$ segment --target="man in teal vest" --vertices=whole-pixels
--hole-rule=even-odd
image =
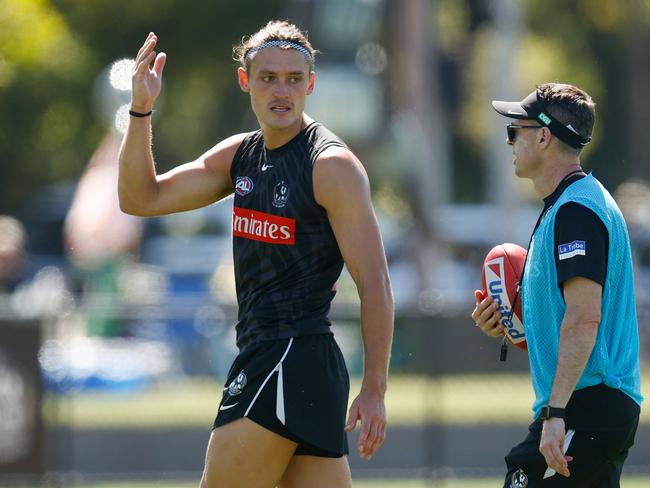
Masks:
[[[544,207],[532,234],[521,284],[521,299],[535,401],[533,405],[534,419],[526,439],[512,449],[506,458],[508,471],[504,486],[514,488],[553,487],[618,487],[623,464],[634,441],[641,405],[638,335],[630,243],[624,218],[611,195],[593,176],[582,171],[579,156],[583,147],[590,142],[595,116],[595,107],[590,95],[568,84],[549,83],[540,85],[521,102],[491,102],[497,113],[516,120],[507,126],[507,144],[513,148],[515,175],[532,180],[536,192],[544,201]],[[504,331],[497,305],[478,290],[472,319],[487,336],[500,337]]]

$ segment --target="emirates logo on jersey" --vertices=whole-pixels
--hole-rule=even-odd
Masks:
[[[295,219],[282,217],[253,210],[236,207],[233,207],[233,215],[232,222],[233,236],[274,244],[280,244],[291,245],[295,244],[295,229],[296,223]]]

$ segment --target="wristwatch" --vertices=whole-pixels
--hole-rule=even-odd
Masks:
[[[542,407],[540,417],[542,420],[546,420],[550,418],[556,418],[565,419],[565,408],[553,407],[547,405]]]

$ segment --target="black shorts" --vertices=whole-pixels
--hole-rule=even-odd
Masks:
[[[223,395],[214,424],[214,429],[242,417],[246,417],[265,428],[275,433],[298,443],[295,454],[325,457],[339,457],[348,454],[347,436],[343,429],[345,425],[349,391],[349,377],[342,354],[332,334],[319,334],[300,337],[262,342],[245,349],[234,361],[225,384]]]
[[[530,424],[528,435],[524,441],[512,449],[505,459],[508,471],[503,488],[569,487],[590,488],[618,488],[624,462],[633,443],[639,420],[639,407],[622,392],[599,385],[587,389],[570,402],[567,408],[567,436],[565,444],[569,444],[565,454],[574,457],[569,463],[570,477],[566,477],[547,470],[546,462],[539,450],[543,422],[539,419]],[[599,425],[590,425],[596,420],[588,418],[601,409],[603,410]],[[578,408],[584,411],[583,420],[578,417]],[[589,405],[582,403],[587,397],[593,402]]]

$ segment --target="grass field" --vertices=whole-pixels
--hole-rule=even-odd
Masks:
[[[373,480],[357,481],[353,483],[354,488],[461,488],[493,488],[500,487],[502,482],[502,478],[482,478],[454,479],[438,481],[430,480],[414,480],[410,479],[394,480]],[[197,488],[197,483],[174,483],[154,482],[147,483],[141,482],[129,483],[122,483],[75,485],[80,488]],[[647,488],[650,484],[650,478],[638,477],[624,478],[621,484],[622,488]]]
[[[387,394],[386,403],[390,425],[419,425],[435,422],[447,424],[473,425],[478,424],[527,424],[531,419],[532,388],[527,374],[476,375],[451,375],[433,379],[422,376],[392,376]],[[102,428],[135,427],[144,428],[177,427],[204,427],[212,424],[222,386],[213,380],[205,379],[162,384],[149,389],[128,394],[100,393],[95,392],[70,394],[65,396],[46,396],[44,403],[44,416],[47,425],[62,425],[81,428],[85,427]],[[641,423],[650,423],[650,409],[643,409]],[[646,398],[650,398],[650,384],[645,380],[643,393]],[[351,395],[355,394],[359,387],[358,381],[353,381]]]
[[[517,424],[524,426],[530,421],[530,408],[532,393],[529,377],[525,374],[506,374],[502,375],[451,375],[433,379],[421,376],[392,376],[386,400],[390,425],[423,425],[434,422],[450,425]],[[124,394],[89,392],[58,396],[46,396],[44,403],[44,416],[47,425],[100,429],[129,428],[206,427],[212,423],[222,386],[219,382],[205,379],[161,384],[146,390]],[[436,480],[359,480],[354,483],[354,488],[484,488],[501,486],[501,477]],[[87,488],[196,488],[196,483],[158,481],[154,482],[136,482],[77,484],[71,486]],[[624,488],[650,488],[650,477],[623,476],[622,484]],[[650,412],[643,409],[641,423],[650,423]],[[649,382],[645,381],[643,395],[650,397]],[[352,394],[359,389],[359,382],[353,382]]]

